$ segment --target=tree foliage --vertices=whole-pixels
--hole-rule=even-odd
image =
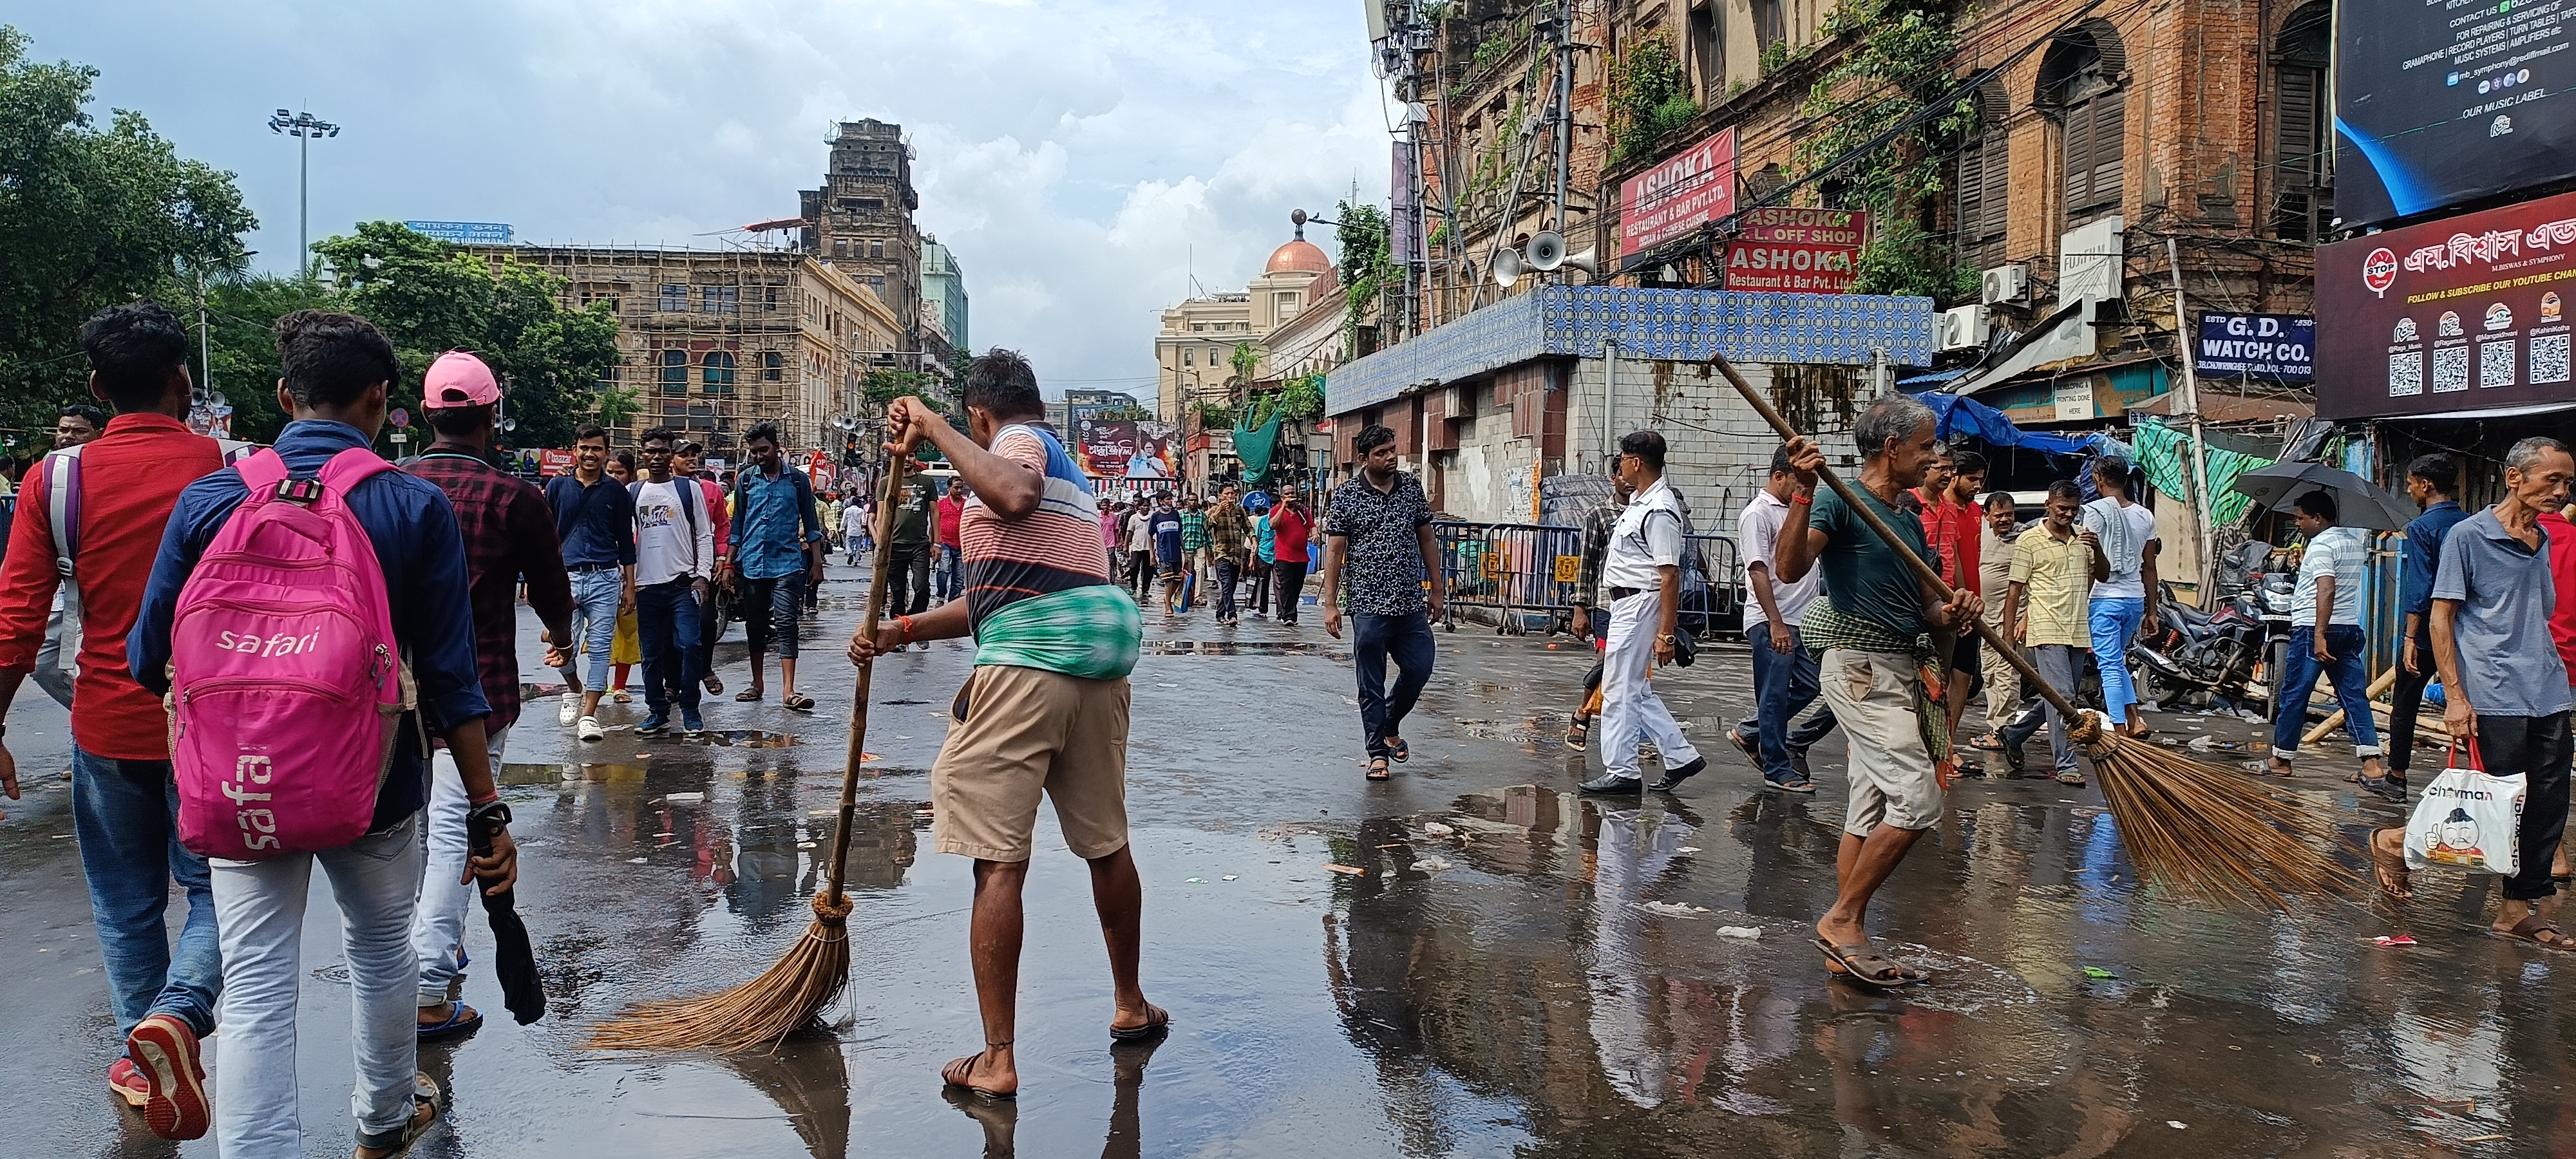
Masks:
[[[1345,358],[1356,355],[1357,329],[1367,311],[1376,305],[1385,287],[1402,282],[1392,258],[1390,224],[1386,212],[1371,204],[1356,204],[1345,199],[1337,207],[1336,241],[1339,248],[1338,274],[1345,293],[1344,348]]]
[[[559,304],[564,280],[536,266],[508,259],[496,263],[391,221],[362,222],[354,235],[329,237],[314,247],[331,271],[346,309],[372,320],[395,344],[406,374],[394,391],[400,405],[418,405],[421,376],[440,352],[462,349],[478,354],[504,379],[507,412],[519,425],[506,441],[521,446],[569,446],[573,427],[593,409],[594,393],[604,371],[619,362],[616,315],[605,301],[583,309],[566,309]]]
[[[1609,163],[1614,167],[1648,155],[1656,142],[1694,119],[1701,110],[1690,95],[1688,80],[1668,38],[1658,33],[1637,41],[1610,69],[1612,150]]]
[[[1859,255],[1855,292],[1954,297],[1975,287],[1977,272],[1959,265],[1954,246],[1920,224],[1924,201],[1945,190],[1945,160],[1974,127],[1974,105],[1963,97],[1949,97],[1960,40],[1951,10],[1924,0],[1856,0],[1837,9],[1826,21],[1827,36],[1854,35],[1854,43],[1814,85],[1802,111],[1812,126],[1797,146],[1799,163],[1811,172],[1857,147],[1936,100],[1952,101],[1942,115],[1891,139],[1835,174],[1848,208],[1866,208],[1873,217],[1873,236]]]
[[[77,346],[77,328],[88,316],[107,306],[151,296],[178,310],[193,303],[195,274],[226,275],[242,268],[241,235],[256,226],[229,173],[183,157],[137,113],[118,109],[102,129],[88,111],[98,70],[69,62],[41,63],[28,60],[29,37],[0,24],[0,425],[24,431],[50,430],[54,410],[71,401],[87,401],[87,366]]]

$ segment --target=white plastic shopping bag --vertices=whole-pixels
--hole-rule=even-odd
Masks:
[[[2509,877],[2519,871],[2519,822],[2526,796],[2526,778],[2520,774],[2498,778],[2484,773],[2474,740],[2469,743],[2467,767],[2459,763],[2460,749],[2454,744],[2448,767],[2427,786],[2407,825],[2405,857],[2410,871],[2437,864],[2484,870]]]

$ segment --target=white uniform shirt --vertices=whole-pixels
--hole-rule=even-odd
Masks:
[[[1796,583],[1783,582],[1778,575],[1776,543],[1789,512],[1789,505],[1766,491],[1758,492],[1739,517],[1739,543],[1747,564],[1760,562],[1771,576],[1774,600],[1783,622],[1793,626],[1800,624],[1805,610],[1822,589],[1822,569],[1813,567]],[[1743,621],[1748,634],[1753,627],[1769,622],[1757,598],[1751,594],[1749,575]]]
[[[1662,578],[1659,567],[1680,565],[1685,543],[1682,518],[1686,509],[1666,482],[1659,479],[1633,498],[1617,520],[1608,546],[1601,578],[1602,587],[1659,590]]]

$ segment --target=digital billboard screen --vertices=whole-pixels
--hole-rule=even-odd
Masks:
[[[2569,308],[2576,295],[2576,194],[2566,194],[2353,238],[2316,249],[2316,403],[2319,417],[2342,420],[2483,410],[2561,402],[2576,396],[2570,373],[2571,330]]]
[[[2337,77],[2335,205],[2345,227],[2374,224],[2576,175],[2576,34],[2576,7],[2565,0],[2342,0],[2334,59]]]

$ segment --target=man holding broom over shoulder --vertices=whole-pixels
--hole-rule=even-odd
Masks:
[[[1813,568],[1823,572],[1825,589],[1804,614],[1803,644],[1821,653],[1821,692],[1848,736],[1849,807],[1837,859],[1838,899],[1814,927],[1831,973],[1874,987],[1902,986],[1929,976],[1877,953],[1864,930],[1867,904],[1919,835],[1939,821],[1947,786],[1948,736],[1937,674],[1951,655],[1954,636],[1981,612],[1973,590],[1959,589],[1946,601],[1910,571],[1897,551],[1871,528],[1862,513],[1816,487],[1825,455],[1814,440],[1801,435],[1787,444],[1794,481],[1772,562],[1781,580],[1795,584]],[[1889,396],[1872,403],[1858,418],[1853,432],[1863,459],[1856,495],[1920,558],[1927,554],[1921,521],[1897,502],[1906,489],[1920,484],[1933,454],[1935,415],[1911,397]]]
[[[968,423],[961,433],[915,398],[898,399],[887,410],[892,452],[908,456],[924,441],[938,446],[972,490],[960,528],[966,599],[860,631],[849,646],[856,663],[919,640],[973,636],[977,643],[974,672],[952,706],[952,727],[931,772],[936,850],[974,858],[975,896],[970,945],[985,1040],[983,1050],[947,1064],[941,1075],[948,1084],[991,1099],[1015,1097],[1018,1081],[1014,1051],[1016,986],[1023,928],[1021,901],[1041,793],[1052,798],[1067,844],[1088,863],[1113,977],[1116,1011],[1108,1030],[1114,1041],[1138,1041],[1163,1033],[1170,1016],[1145,1001],[1138,982],[1142,886],[1128,849],[1123,777],[1130,708],[1129,673],[1139,658],[1140,610],[1114,580],[1091,489],[1044,419],[1045,407],[1031,367],[1014,351],[995,349],[973,360],[959,395]]]

